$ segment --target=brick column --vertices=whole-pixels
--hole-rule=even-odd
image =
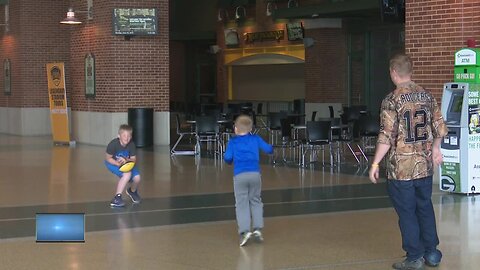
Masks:
[[[0,133],[19,135],[46,135],[51,134],[46,74],[45,67],[46,63],[57,61],[65,62],[67,73],[67,94],[70,88],[69,65],[69,31],[60,31],[59,21],[65,17],[65,13],[68,7],[68,1],[38,0],[18,0],[9,2],[9,31],[6,32],[4,26],[0,26],[1,45],[0,50],[0,62],[3,70],[3,61],[8,58],[11,63],[11,96],[4,95],[4,75],[0,76]],[[0,6],[0,22],[4,22],[4,6]]]
[[[441,98],[444,83],[453,81],[454,52],[460,48],[466,47],[466,40],[470,38],[475,38],[479,41],[480,27],[480,16],[477,15],[480,8],[480,0],[446,1],[429,0],[419,1],[408,0],[406,4],[405,45],[407,54],[409,54],[414,62],[414,80],[428,89],[433,92],[439,103]]]

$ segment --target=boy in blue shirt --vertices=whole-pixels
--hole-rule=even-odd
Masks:
[[[240,246],[244,246],[253,235],[257,242],[263,242],[263,237],[261,231],[264,225],[263,220],[263,204],[261,198],[261,179],[259,161],[259,149],[268,154],[273,154],[273,147],[265,142],[260,136],[251,134],[253,122],[251,118],[242,114],[236,119],[234,129],[236,136],[231,139],[228,144],[224,156],[225,162],[229,164],[234,163],[234,192],[236,204],[235,205],[236,216],[240,238]],[[252,224],[253,232],[250,229]]]

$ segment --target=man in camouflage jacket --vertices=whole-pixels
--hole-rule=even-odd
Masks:
[[[442,255],[437,248],[439,241],[437,234],[434,211],[431,200],[432,190],[432,179],[434,167],[439,165],[442,161],[440,146],[442,138],[448,131],[438,105],[433,95],[411,80],[413,65],[411,60],[407,55],[401,54],[393,57],[390,61],[390,76],[397,88],[385,97],[381,105],[380,128],[375,155],[369,174],[369,178],[373,183],[377,183],[379,176],[379,163],[386,154],[387,190],[390,198],[399,218],[399,225],[402,237],[402,246],[406,253],[406,260],[391,265],[395,269],[424,269],[424,264],[431,266],[437,266],[440,262]]]

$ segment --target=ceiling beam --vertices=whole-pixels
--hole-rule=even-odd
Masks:
[[[367,11],[378,10],[378,14],[380,14],[380,1],[376,0],[347,0],[343,1],[328,2],[323,4],[306,6],[302,6],[291,8],[280,8],[273,11],[272,17],[276,19],[286,19],[307,18],[318,17],[339,17],[360,14]]]

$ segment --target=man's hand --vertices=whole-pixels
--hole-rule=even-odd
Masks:
[[[390,145],[381,143],[377,143],[375,154],[374,159],[373,157],[373,162],[369,171],[369,177],[371,182],[375,184],[376,184],[379,178],[379,164],[390,149]]]
[[[440,165],[443,161],[443,157],[440,149],[435,147],[435,148],[432,149],[432,157],[434,165],[436,166]]]
[[[372,183],[376,184],[379,178],[379,168],[378,164],[376,165],[372,165],[369,171],[369,178]]]

